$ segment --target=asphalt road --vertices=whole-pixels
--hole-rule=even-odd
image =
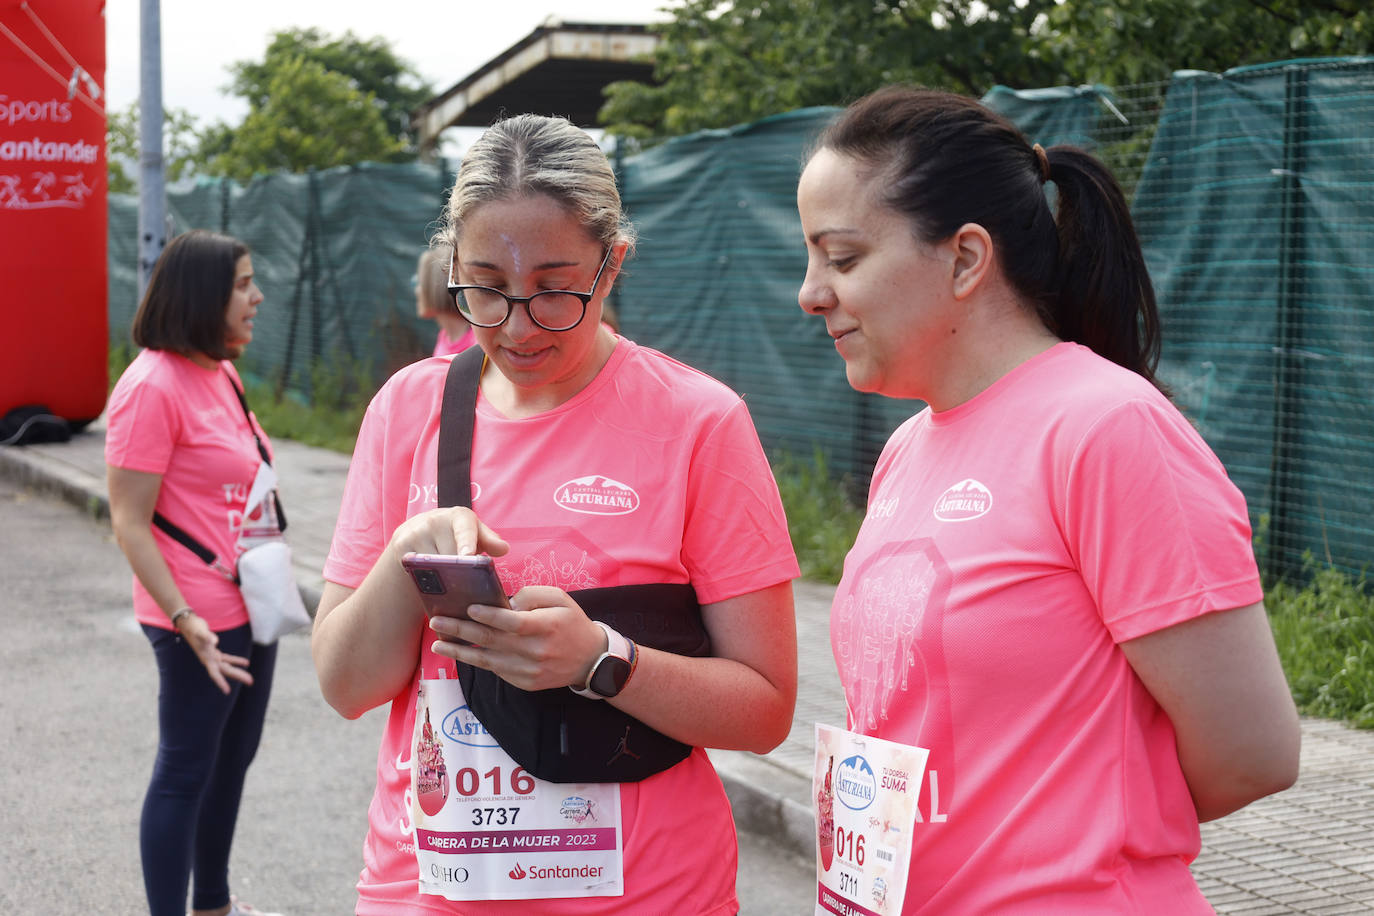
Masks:
[[[0,721],[0,772],[5,780],[0,805],[0,914],[135,914],[145,911],[137,844],[139,812],[156,745],[156,675],[152,653],[130,612],[130,574],[108,528],[69,505],[0,479]],[[339,717],[319,696],[305,634],[282,639],[273,696],[260,752],[249,774],[231,866],[231,885],[242,898],[293,916],[351,914],[384,711],[376,709],[352,723]],[[740,912],[765,916],[809,913],[813,907],[814,871],[766,837],[741,834]]]

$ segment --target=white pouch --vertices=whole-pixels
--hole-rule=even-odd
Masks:
[[[238,556],[237,569],[240,589],[249,613],[253,642],[265,645],[273,643],[281,636],[311,625],[311,619],[300,594],[293,570],[289,545],[282,539],[276,538],[256,543]]]

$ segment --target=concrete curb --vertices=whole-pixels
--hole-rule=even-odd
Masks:
[[[791,769],[782,767],[765,757],[746,752],[709,749],[707,753],[719,774],[731,804],[738,829],[769,838],[782,850],[809,864],[815,861],[815,820],[810,805],[810,783]]]
[[[31,446],[2,446],[0,450],[0,475],[38,491],[54,495],[87,512],[95,519],[109,521],[109,504],[104,481],[96,479],[86,471],[54,460],[50,456],[28,451]]]

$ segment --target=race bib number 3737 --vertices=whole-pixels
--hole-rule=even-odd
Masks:
[[[619,784],[555,784],[536,779],[513,761],[481,727],[466,705],[457,679],[441,679],[421,681],[412,756],[411,806],[420,891],[452,900],[525,899],[622,895],[623,889]]]

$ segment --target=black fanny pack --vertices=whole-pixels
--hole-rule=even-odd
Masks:
[[[679,763],[691,753],[691,746],[673,739],[604,701],[583,698],[565,687],[538,691],[523,691],[489,671],[457,663],[459,681],[471,711],[510,757],[532,775],[549,782],[636,782]],[[694,589],[690,585],[661,583],[588,589],[569,593],[592,619],[602,621],[638,644],[695,658],[709,655],[710,644]],[[438,447],[438,505],[471,507],[471,447],[476,397],[484,359],[480,347],[472,347],[452,359],[444,391]]]

